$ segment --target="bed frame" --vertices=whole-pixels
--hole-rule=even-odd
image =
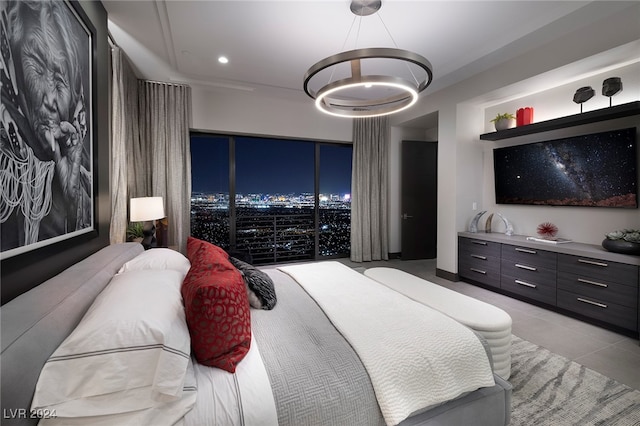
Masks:
[[[73,331],[95,299],[123,264],[144,251],[140,243],[125,243],[108,246],[38,286],[0,307],[1,339],[1,389],[2,425],[37,425],[39,416],[48,414],[31,412],[30,408],[36,385],[40,372],[49,357],[66,337]]]
[[[1,389],[2,425],[37,425],[39,415],[48,414],[29,411],[40,371],[49,357],[66,337],[73,331],[97,296],[125,262],[144,252],[139,243],[124,243],[108,246],[31,290],[0,307],[1,339]],[[401,423],[402,426],[417,424],[458,424],[465,419],[475,419],[481,424],[486,418],[492,425],[509,423],[511,399],[511,385],[495,374],[496,386],[475,391],[463,397],[432,409],[416,418],[410,418]]]

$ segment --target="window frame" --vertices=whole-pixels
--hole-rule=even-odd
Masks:
[[[319,230],[320,224],[320,176],[321,146],[326,145],[334,145],[347,146],[353,148],[352,142],[310,139],[290,138],[279,136],[254,135],[246,134],[229,134],[217,132],[211,132],[191,130],[189,134],[190,142],[192,137],[226,138],[229,148],[229,178],[229,250],[237,250],[237,230],[236,223],[237,219],[236,208],[236,138],[241,137],[299,142],[314,143],[314,217],[313,221],[314,231],[314,256],[313,260],[343,258],[348,257],[350,253],[340,253],[332,255],[320,255],[320,240]],[[351,182],[349,182],[349,189],[351,186]]]

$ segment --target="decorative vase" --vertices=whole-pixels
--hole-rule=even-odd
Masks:
[[[519,108],[516,113],[516,127],[531,124],[533,121],[533,107],[526,107],[524,108]]]
[[[469,229],[469,232],[473,233],[477,233],[478,231],[478,224],[479,220],[483,214],[487,212],[485,210],[476,214],[476,215],[471,221]]]
[[[504,119],[499,119],[494,122],[495,127],[496,131],[498,131],[505,130],[510,128],[515,127],[516,121],[515,119],[509,118],[508,119],[502,118]]]
[[[607,238],[603,240],[602,245],[607,251],[623,254],[640,255],[640,243],[631,242],[620,239],[621,240],[611,240]]]

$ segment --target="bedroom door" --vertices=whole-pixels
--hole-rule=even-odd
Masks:
[[[401,247],[401,256],[402,260],[423,259],[431,259],[436,257],[437,223],[437,142],[411,141],[402,141],[401,148],[401,199],[402,212]]]

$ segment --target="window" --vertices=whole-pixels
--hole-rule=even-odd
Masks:
[[[229,229],[230,225],[229,184],[229,145],[227,137],[218,137],[199,134],[195,135],[191,134],[192,180],[191,215],[191,235],[195,237],[225,248],[230,247]]]
[[[319,169],[319,226],[318,231],[319,237],[318,250],[320,256],[348,256],[350,252],[350,201],[352,150],[351,145],[337,145],[321,144],[320,148]]]
[[[350,213],[351,145],[240,136],[218,136],[195,133],[191,135],[193,192],[191,223],[192,235],[211,242],[224,248],[250,254],[254,263],[258,264],[331,257],[348,256],[350,244]]]
[[[236,249],[251,254],[255,263],[263,263],[309,259],[314,259],[315,228],[314,223],[314,143],[310,142],[259,138],[235,137],[236,189],[235,199],[236,213]]]

